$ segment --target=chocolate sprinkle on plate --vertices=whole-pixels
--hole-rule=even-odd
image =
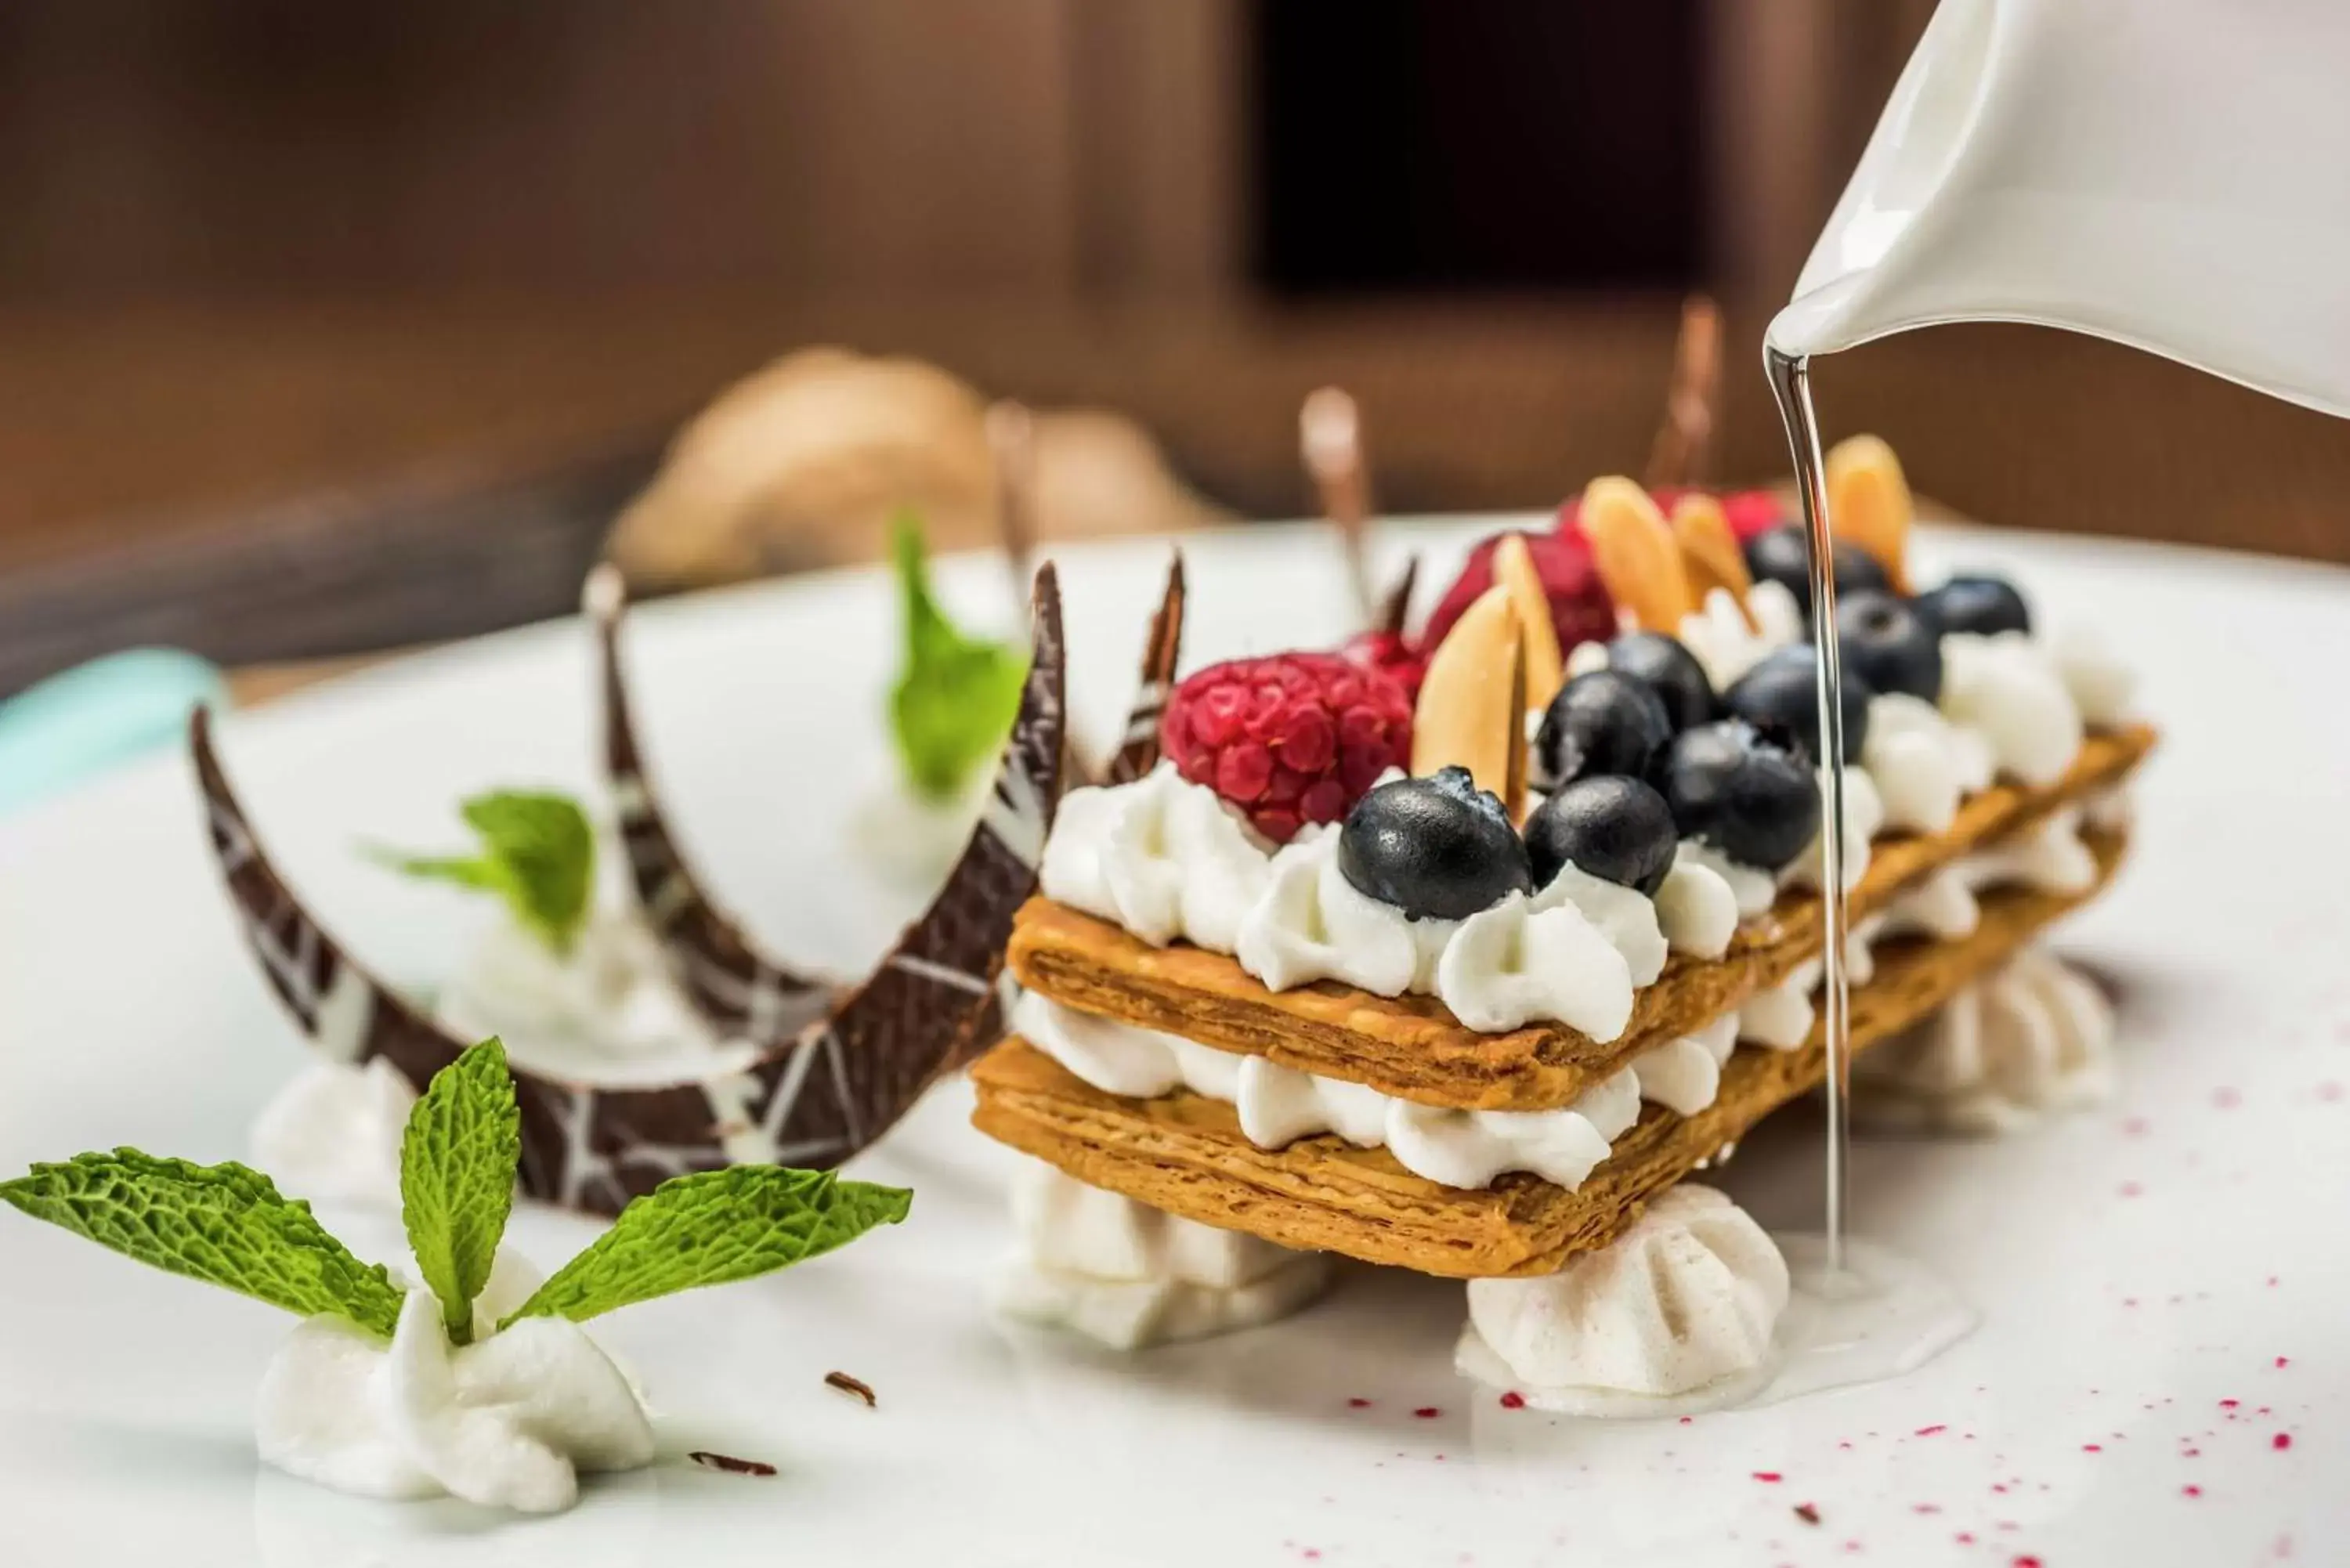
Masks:
[[[827,1373],[824,1379],[825,1385],[860,1398],[868,1407],[877,1407],[878,1398],[872,1387],[861,1380],[844,1372],[835,1370]]]
[[[689,1453],[688,1458],[695,1463],[704,1468],[727,1473],[763,1478],[777,1475],[776,1466],[764,1461],[743,1459],[705,1450],[696,1450]]]

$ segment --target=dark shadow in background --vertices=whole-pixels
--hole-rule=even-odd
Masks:
[[[1253,270],[1258,282],[1284,296],[1363,290],[1437,291],[1595,286],[1687,287],[1700,281],[1706,254],[1701,19],[1695,0],[1645,0],[1634,5],[1526,5],[1520,0],[1259,0],[1253,10]]]

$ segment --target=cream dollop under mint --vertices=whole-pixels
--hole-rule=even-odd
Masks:
[[[632,903],[598,909],[585,919],[568,948],[558,951],[514,921],[485,929],[434,999],[434,1012],[451,1033],[460,1038],[502,1037],[515,1063],[526,1070],[570,1081],[606,1085],[705,1079],[745,1069],[758,1053],[747,1040],[725,1037],[691,1002],[676,981],[657,936]]]
[[[394,870],[495,895],[507,918],[483,932],[434,998],[434,1011],[450,1033],[462,1038],[500,1037],[520,1066],[546,1075],[597,1085],[681,1081],[742,1071],[757,1053],[749,1042],[723,1037],[679,989],[658,939],[632,898],[611,881],[598,834],[584,810],[568,797],[546,792],[500,791],[466,799],[460,813],[479,841],[473,855],[376,854]]]
[[[501,1045],[494,1039],[472,1048],[436,1075],[409,1115],[400,1141],[399,1187],[415,1282],[359,1260],[265,1176],[234,1162],[207,1168],[123,1148],[41,1166],[0,1186],[0,1201],[150,1265],[238,1292],[304,1319],[264,1376],[255,1443],[265,1462],[334,1489],[392,1500],[446,1495],[527,1512],[558,1511],[576,1501],[579,1473],[640,1467],[653,1459],[650,1423],[634,1386],[579,1325],[607,1312],[676,1292],[756,1277],[836,1248],[908,1212],[911,1193],[815,1172],[752,1164],[677,1177],[631,1202],[596,1242],[543,1281],[500,1250],[521,1157],[522,1120]]]
[[[398,1501],[449,1497],[534,1513],[557,1511],[576,1500],[579,1474],[639,1469],[651,1460],[655,1436],[642,1400],[624,1373],[581,1327],[560,1316],[529,1315],[499,1331],[499,1319],[525,1304],[541,1281],[503,1251],[473,1307],[473,1341],[454,1345],[430,1289],[407,1291],[389,1342],[338,1315],[314,1316],[298,1326],[266,1367],[256,1403],[256,1448],[265,1464],[347,1493]]]

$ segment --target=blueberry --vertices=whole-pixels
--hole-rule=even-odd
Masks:
[[[1544,716],[1534,745],[1534,768],[1537,786],[1549,789],[1581,777],[1599,775],[1644,776],[1674,731],[1663,698],[1645,680],[1611,668],[1577,676],[1562,686]]]
[[[1641,631],[1620,635],[1607,645],[1608,668],[1646,682],[1661,697],[1675,731],[1708,722],[1715,716],[1716,698],[1705,670],[1689,649],[1673,637],[1659,632]]]
[[[1776,871],[1809,847],[1820,829],[1822,810],[1817,782],[1808,761],[1741,719],[1729,719],[1691,729],[1676,738],[1659,771],[1659,782],[1679,834],[1710,845],[1738,863]]]
[[[1532,890],[1528,855],[1497,796],[1477,789],[1467,769],[1449,766],[1430,776],[1394,781],[1372,789],[1349,811],[1340,833],[1337,865],[1347,882],[1367,897],[1401,909],[1408,919],[1462,919],[1492,906],[1512,892]]]
[[[2029,609],[2018,590],[2002,577],[1978,575],[1955,576],[1915,600],[1918,611],[1943,633],[1992,634],[2010,631],[2030,632],[2032,624]]]
[[[1723,702],[1731,713],[1762,730],[1784,732],[1812,759],[1823,756],[1819,734],[1815,652],[1811,647],[1799,645],[1778,649],[1760,661],[1726,692]],[[1868,703],[1876,693],[1870,683],[1847,664],[1842,679],[1843,753],[1846,763],[1858,762],[1866,732]]]
[[[1749,571],[1757,581],[1772,580],[1783,586],[1808,617],[1811,602],[1808,549],[1804,531],[1800,525],[1791,524],[1759,533],[1744,544],[1743,551]],[[1834,545],[1835,578],[1839,593],[1891,587],[1884,567],[1872,556],[1850,545],[1838,543]]]
[[[1889,592],[1871,589],[1839,597],[1836,608],[1837,628],[1847,680],[1856,675],[1877,692],[1901,692],[1932,702],[1938,698],[1943,678],[1939,628],[1910,603]]]
[[[1554,793],[1526,823],[1525,835],[1535,886],[1546,886],[1569,861],[1590,875],[1654,896],[1673,863],[1678,836],[1673,815],[1663,796],[1648,784],[1631,778],[1607,776],[1579,779]]]

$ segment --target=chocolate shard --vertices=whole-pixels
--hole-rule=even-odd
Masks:
[[[1338,531],[1342,553],[1361,616],[1367,623],[1378,612],[1367,572],[1367,532],[1373,508],[1363,447],[1359,410],[1354,399],[1340,388],[1324,387],[1307,395],[1300,410],[1300,456],[1315,484],[1324,514]]]
[[[1001,971],[1014,913],[1035,889],[1044,847],[1066,778],[1066,659],[1056,569],[1049,561],[1038,569],[1031,616],[1032,656],[1027,682],[998,776],[965,853],[928,909],[872,975],[810,1040],[840,1042],[826,1049],[847,1064],[840,1095],[844,1101],[910,1099],[931,1076],[960,1064],[993,1044],[1001,1033]],[[893,1050],[886,1043],[942,1012],[960,994],[956,1039],[939,1055]]]
[[[1066,719],[1066,665],[1056,577],[1048,564],[1036,577],[1031,670],[992,795],[966,848],[939,895],[866,980],[829,1011],[741,1073],[647,1088],[596,1088],[515,1071],[522,1123],[522,1188],[538,1199],[610,1213],[673,1175],[745,1161],[824,1168],[846,1159],[889,1130],[935,1077],[972,1045],[996,1001],[998,975],[1014,912],[1034,890],[1043,845],[1061,791]],[[334,942],[266,859],[221,766],[202,710],[191,721],[191,747],[216,856],[247,941],[297,1026],[324,1051],[348,1063],[382,1055],[420,1088],[467,1044],[398,998]]]
[[[1382,599],[1373,629],[1398,637],[1405,636],[1419,565],[1419,556],[1408,557],[1401,573]]]
[[[680,847],[645,770],[619,656],[619,633],[626,608],[625,583],[617,566],[604,562],[590,571],[583,595],[583,610],[593,629],[604,733],[603,761],[634,894],[687,999],[720,1033],[768,1046],[790,1041],[824,1013],[837,993],[833,981],[778,961],[761,950],[705,892]]]
[[[1006,398],[992,404],[983,415],[983,429],[996,472],[996,521],[999,540],[1012,574],[1014,596],[1033,580],[1034,556],[1037,534],[1037,502],[1035,420],[1026,405]]]
[[[1711,296],[1697,293],[1684,300],[1666,400],[1642,483],[1648,490],[1701,483],[1707,475],[1714,430],[1721,369],[1721,328],[1719,309]]]
[[[213,741],[211,714],[201,706],[190,717],[190,748],[216,861],[239,919],[241,932],[276,996],[311,1043],[331,1060],[355,1064],[381,1055],[419,1086],[463,1048],[429,1017],[411,1007],[346,952],[314,919],[267,858],[222,767]]]
[[[827,1373],[824,1378],[825,1385],[858,1398],[869,1408],[878,1407],[878,1397],[872,1387],[861,1379],[840,1370],[834,1370]]]
[[[1172,554],[1160,605],[1151,620],[1136,692],[1119,748],[1105,772],[1102,782],[1113,784],[1134,782],[1155,767],[1160,757],[1160,722],[1180,660],[1184,626],[1186,586],[1183,560],[1180,549]]]

